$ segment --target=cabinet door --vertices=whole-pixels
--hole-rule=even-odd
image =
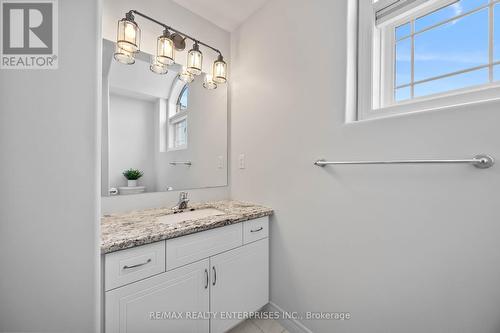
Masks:
[[[124,333],[153,333],[157,332],[166,333],[209,333],[209,320],[187,318],[187,314],[209,312],[209,260],[207,259],[121,287],[105,293],[105,313],[106,333],[113,333],[117,332]]]
[[[269,264],[268,237],[241,247],[215,256],[210,258],[211,270],[210,308],[212,313],[217,313],[217,317],[211,320],[211,333],[221,333],[226,331],[242,320],[238,318],[222,318],[221,315],[243,312],[256,311],[268,303],[269,297]]]

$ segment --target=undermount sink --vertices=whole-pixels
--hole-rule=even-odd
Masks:
[[[159,223],[170,224],[174,224],[186,221],[204,218],[212,216],[222,215],[226,214],[224,212],[213,208],[205,208],[207,209],[202,209],[191,211],[187,211],[180,213],[166,215],[159,218],[158,221]]]

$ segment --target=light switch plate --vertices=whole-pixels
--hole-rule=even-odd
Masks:
[[[244,154],[240,154],[239,157],[238,161],[239,169],[245,169],[245,156]]]

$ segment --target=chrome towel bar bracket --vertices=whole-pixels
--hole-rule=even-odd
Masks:
[[[376,161],[329,161],[322,159],[316,161],[314,165],[322,167],[329,165],[357,165],[380,164],[470,164],[480,169],[485,169],[489,168],[493,166],[495,162],[494,158],[488,155],[484,154],[480,154],[468,159],[456,159],[416,160],[398,160]]]

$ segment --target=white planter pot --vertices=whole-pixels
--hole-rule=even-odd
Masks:
[[[136,187],[137,185],[137,180],[128,180],[128,187]]]

